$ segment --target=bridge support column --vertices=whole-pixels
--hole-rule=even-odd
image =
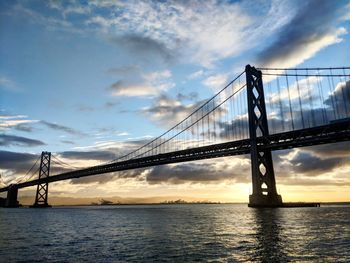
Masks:
[[[39,183],[37,186],[37,190],[36,194],[35,203],[30,207],[35,208],[42,208],[51,207],[48,203],[48,183]],[[41,179],[49,177],[50,167],[51,153],[49,152],[42,152],[40,166],[39,175],[39,179]]]
[[[11,185],[10,185],[7,193],[7,197],[5,203],[5,207],[11,208],[15,207],[19,207],[20,206],[18,200],[17,202],[18,190],[17,185],[13,185],[15,184]]]
[[[266,110],[263,86],[261,71],[257,70],[249,65],[246,65],[246,72],[247,94],[248,104],[249,130],[251,145],[251,159],[252,181],[253,190],[252,195],[249,196],[249,202],[248,206],[253,207],[275,207],[283,205],[281,196],[277,194],[275,178],[271,151],[261,149],[266,140],[264,140],[269,134]],[[262,137],[263,139],[258,145],[257,138],[257,137]]]

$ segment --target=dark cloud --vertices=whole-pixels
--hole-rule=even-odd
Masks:
[[[303,150],[311,152],[316,155],[322,157],[320,158],[339,157],[346,157],[350,159],[350,143],[349,141],[347,142],[341,142],[329,144],[320,145],[312,147],[307,147]]]
[[[40,123],[46,126],[51,129],[58,131],[62,131],[73,135],[84,135],[81,132],[69,127],[62,125],[41,120]]]
[[[228,140],[237,140],[249,138],[249,128],[248,119],[246,118],[237,118],[229,122],[217,122],[218,127],[220,128],[218,133],[216,136],[220,137],[221,139]]]
[[[333,79],[324,78],[324,81],[309,87],[314,93],[310,96],[302,96],[299,101],[299,98],[289,101],[288,98],[279,98],[273,102],[270,97],[274,95],[270,93],[266,96],[266,105],[268,117],[268,122],[270,134],[293,130],[294,125],[294,130],[324,125],[328,124],[333,121],[350,117],[350,81],[344,81],[335,82],[340,79],[334,76]],[[316,93],[319,91],[317,85],[329,86],[329,94],[325,97],[321,97]],[[295,86],[295,81],[290,83]],[[286,91],[286,89],[282,89],[282,93]],[[323,94],[325,91],[323,88],[322,90]],[[291,102],[291,106],[289,106],[289,102]],[[299,102],[302,105],[300,108]],[[341,71],[339,74],[343,74]],[[291,117],[292,114],[293,120]]]
[[[113,42],[124,47],[126,49],[130,51],[130,53],[138,55],[141,57],[154,60],[154,59],[159,58],[166,62],[170,62],[174,60],[176,56],[173,51],[168,48],[165,44],[157,40],[144,36],[129,34],[131,35],[126,35],[111,39]]]
[[[317,176],[321,173],[325,173],[330,171],[341,164],[343,160],[343,158],[336,157],[322,158],[319,157],[314,155],[309,152],[303,151],[298,151],[294,158],[290,160],[289,161],[292,166],[292,168],[295,172],[300,173]]]
[[[32,147],[45,145],[45,143],[39,140],[32,139],[24,137],[19,136],[11,135],[0,134],[0,146],[13,146]]]
[[[176,100],[164,94],[154,99],[153,106],[149,107],[142,110],[142,113],[147,115],[151,118],[167,127],[170,127],[175,125],[181,121],[189,115],[203,103],[203,101],[188,105],[181,104]]]
[[[162,165],[149,168],[144,168],[117,172],[104,175],[99,175],[83,178],[75,179],[71,181],[72,184],[105,183],[122,178],[130,178],[138,180],[145,180],[150,184],[157,184],[161,183],[174,184],[181,184],[189,182],[206,184],[220,181],[229,180],[239,183],[246,183],[250,181],[250,166],[245,162],[233,166],[223,162],[223,159],[216,159],[214,160],[208,160],[201,163],[187,163],[172,165]],[[243,160],[246,157],[239,157]],[[145,178],[141,175],[146,174]]]
[[[338,118],[350,117],[350,80],[347,81],[339,82],[334,91],[325,101],[324,103],[329,106],[332,112],[329,114],[332,116],[339,116]]]
[[[84,184],[97,183],[102,184],[122,178],[127,178],[138,179],[141,175],[147,168],[143,168],[145,169],[139,169],[129,170],[117,172],[106,174],[97,175],[86,177],[79,178],[70,180],[71,184]]]
[[[286,104],[282,108],[283,113],[276,117],[272,118],[268,118],[268,122],[270,134],[293,130],[293,125],[295,130],[306,128],[320,126],[330,123],[326,116],[325,118],[324,112],[329,117],[329,108],[326,112],[322,108],[304,109],[302,111],[297,108],[292,108],[293,120],[289,117],[289,109]]]
[[[165,165],[153,167],[151,171],[147,174],[146,179],[150,184],[156,184],[164,182],[174,184],[181,184],[187,182],[209,183],[211,182],[227,180],[233,180],[237,183],[244,183],[249,182],[250,175],[249,172],[250,166],[242,164],[235,166],[230,166],[224,163],[223,165],[215,165],[224,159],[218,160],[210,160],[200,164],[192,163],[186,163],[175,165],[176,166]]]
[[[181,103],[176,99],[163,94],[155,98],[151,107],[146,108],[142,110],[142,113],[148,116],[148,117],[166,127],[171,127],[179,123],[191,114],[197,109],[203,105],[207,100],[203,100],[192,103],[187,104]],[[193,121],[212,110],[216,105],[212,103],[205,106],[196,114],[191,117]],[[215,111],[220,111],[219,114],[223,113],[222,112],[222,108],[219,108]],[[213,115],[211,113],[210,117]]]
[[[31,167],[37,159],[39,155],[30,154],[26,153],[22,153],[6,151],[0,151],[0,168],[6,170],[11,170],[15,172],[16,173],[24,173],[30,169]]]
[[[193,101],[197,101],[199,97],[199,94],[196,92],[192,92],[188,94],[184,94],[180,92],[176,96],[177,100],[181,101],[188,100]]]
[[[127,84],[128,85],[124,80],[119,80],[115,82],[110,86],[110,89],[113,91],[115,91],[117,92],[123,89],[127,88]]]
[[[31,132],[33,131],[33,127],[31,125],[25,124],[21,124],[14,126],[14,129],[20,131],[27,132]]]
[[[298,51],[302,51],[307,45],[318,41],[334,30],[333,26],[335,22],[340,18],[347,1],[312,0],[306,1],[298,1],[299,10],[297,12],[295,16],[289,23],[282,27],[277,37],[277,40],[261,52],[258,56],[259,65],[268,65],[283,58],[289,58],[298,55]]]
[[[117,172],[86,177],[71,180],[71,184],[81,184],[98,183],[102,184],[122,178],[128,178],[138,180],[145,180],[150,184],[158,184],[163,183],[172,184],[195,183],[205,184],[228,180],[234,183],[251,183],[250,165],[247,161],[251,156],[247,156],[218,158],[197,162],[190,162],[173,165],[165,165]],[[349,163],[350,159],[348,152],[345,147],[340,144],[330,144],[327,145],[331,152],[335,153],[339,156],[317,156],[325,151],[321,146],[317,146],[300,149],[294,156],[287,160],[285,156],[293,150],[289,150],[279,151],[274,153],[274,163],[277,180],[280,183],[291,185],[321,185],[326,184],[326,181],[333,185],[343,185],[346,183],[341,178],[337,179],[336,174],[333,181],[316,178],[318,175],[330,172],[335,168]],[[40,155],[4,151],[0,151],[0,169],[10,170],[14,174],[25,174],[34,163]],[[114,156],[111,152],[105,151],[94,151],[90,152],[65,152],[60,154],[60,157],[77,160],[92,160],[109,161]],[[53,157],[51,165],[51,175],[66,172],[73,169],[59,163]],[[233,158],[234,164],[227,158]]]
[[[36,166],[32,169],[31,173],[28,174],[26,178],[27,180],[30,175],[32,179],[38,178],[38,170],[41,160],[37,161],[41,154],[34,154],[24,153],[5,151],[0,151],[0,168],[4,170],[8,170],[12,173],[10,174],[11,179],[19,179],[23,175],[27,173],[32,166],[36,163]],[[72,170],[62,166],[62,165],[58,164],[51,159],[50,175],[52,175]]]

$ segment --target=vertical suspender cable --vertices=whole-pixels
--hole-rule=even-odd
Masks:
[[[314,127],[315,125],[314,107],[313,102],[313,98],[312,94],[309,80],[309,76],[308,69],[306,69],[306,76],[307,88],[309,100],[311,115],[311,126],[309,122],[309,127]]]
[[[272,95],[273,94],[271,84],[271,82],[269,82],[267,86],[268,88],[268,92],[270,95],[268,97],[269,105],[271,117],[272,118],[268,118],[268,120],[271,119],[272,133],[276,133],[275,126],[275,122],[273,117],[274,111],[274,107]]]
[[[342,85],[342,81],[343,82],[341,77],[339,77],[340,81],[339,84],[341,91],[343,102],[345,110],[345,114],[344,114],[345,116],[343,117],[347,117],[348,115],[348,110],[345,96],[344,91],[345,88],[347,88],[346,83],[346,81],[344,81],[344,85]],[[345,76],[344,77],[345,79]]]
[[[297,70],[295,68],[296,78],[296,82],[298,94],[299,104],[301,114],[302,126],[304,130],[305,126],[305,125],[303,112],[301,100],[301,96],[300,91],[299,82]]]
[[[284,115],[282,106],[282,102],[281,91],[280,86],[279,77],[277,77],[277,81],[278,95],[279,106],[280,118],[282,129],[282,131],[285,131],[284,120]]]
[[[322,81],[320,80],[320,76],[319,69],[317,69],[317,84],[319,93],[321,109],[322,109],[322,120],[323,120],[322,124],[326,124],[328,122],[327,120],[327,116],[324,103],[325,103],[323,94],[323,90]]]
[[[288,94],[289,103],[290,117],[292,126],[292,130],[294,130],[294,121],[291,102],[290,90],[288,78],[287,73],[285,77],[286,79],[287,88]]]
[[[335,95],[334,97],[332,89],[331,85],[332,86],[330,82],[330,78],[328,75],[327,79],[328,81],[329,93],[330,91],[329,96],[331,100],[332,106],[332,107],[334,118],[334,120],[337,119],[338,111],[337,113],[337,108],[334,102],[334,99]]]
[[[345,80],[346,93],[348,94],[345,94],[345,98],[347,98],[345,104],[348,104],[346,105],[350,106],[350,79],[348,81],[346,78],[346,73],[344,68],[343,67],[344,82]],[[348,114],[347,117],[350,117]],[[350,75],[348,76],[350,77]]]

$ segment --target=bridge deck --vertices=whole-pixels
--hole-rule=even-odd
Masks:
[[[43,179],[38,179],[18,184],[17,187],[22,188],[39,184],[53,182],[70,179],[125,170],[134,169],[166,164],[184,162],[205,159],[246,154],[250,153],[250,139],[246,139],[190,149],[189,149],[146,157],[134,159],[82,169],[51,176]],[[350,120],[345,121],[312,128],[303,129],[270,135],[264,138],[262,137],[257,138],[258,142],[262,149],[280,150],[308,146],[345,141],[350,140]],[[6,192],[9,187],[0,188],[0,192]]]

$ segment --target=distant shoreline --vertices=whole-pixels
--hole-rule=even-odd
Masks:
[[[99,207],[118,206],[153,206],[170,205],[168,206],[175,205],[231,205],[248,205],[248,203],[238,202],[224,202],[226,203],[220,202],[187,202],[185,203],[122,203],[102,204],[79,204],[59,205],[52,205],[52,207],[72,207],[76,206],[93,207]],[[324,205],[328,206],[331,205],[339,206],[344,205],[350,205],[350,202],[320,202],[321,206]],[[29,207],[29,205],[24,205],[21,207]]]

